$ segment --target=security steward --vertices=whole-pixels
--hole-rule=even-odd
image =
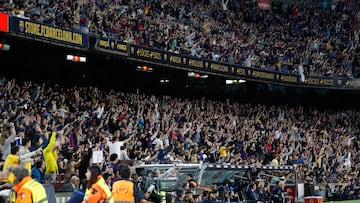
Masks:
[[[120,164],[118,172],[120,177],[120,180],[115,181],[113,184],[112,191],[112,195],[114,202],[115,203],[128,203],[143,202],[147,202],[145,199],[145,195],[140,191],[135,186],[134,182],[130,180],[131,173],[130,168],[128,165],[124,164]]]
[[[113,199],[109,188],[104,179],[101,175],[101,169],[96,165],[92,165],[90,166],[89,166],[85,175],[87,181],[85,194],[82,203],[98,203],[100,202],[113,203]]]
[[[41,203],[48,203],[48,201],[45,189],[42,184],[31,178],[28,169],[21,165],[18,166],[12,169],[12,173],[13,173],[15,178],[14,183],[15,184],[11,192],[10,193],[10,203],[34,203],[32,202]]]

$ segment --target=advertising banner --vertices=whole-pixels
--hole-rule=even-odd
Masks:
[[[124,42],[119,41],[111,39],[98,39],[96,44],[96,48],[108,51],[112,51],[116,53],[128,55],[128,44]]]
[[[13,33],[22,35],[26,37],[37,39],[44,41],[57,43],[60,45],[67,45],[75,47],[88,48],[89,41],[88,39],[88,35],[76,31],[55,27],[24,19],[15,17],[10,17],[10,32]]]
[[[148,60],[151,62],[166,64],[167,62],[167,57],[164,58],[164,53],[163,51],[147,47],[144,47],[131,44],[130,47],[130,56],[140,59],[144,60]]]
[[[9,22],[9,18],[8,14],[0,12],[0,32],[8,32],[9,30],[9,25],[8,20]]]

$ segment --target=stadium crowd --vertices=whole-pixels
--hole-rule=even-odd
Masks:
[[[20,163],[32,166],[32,176],[39,181],[56,182],[61,180],[85,180],[86,171],[91,163],[97,162],[110,186],[116,174],[117,163],[129,160],[150,163],[217,163],[221,164],[268,165],[275,166],[287,164],[298,166],[298,182],[321,184],[335,183],[345,185],[339,193],[340,199],[358,199],[360,186],[360,162],[359,109],[348,109],[336,110],[286,105],[282,106],[251,104],[242,104],[230,101],[216,101],[203,99],[191,100],[165,96],[159,97],[110,91],[106,92],[92,86],[65,88],[57,85],[35,84],[31,82],[18,83],[14,80],[0,79],[0,106],[1,112],[0,125],[2,158],[5,162],[2,170],[7,170],[9,166],[13,167]],[[96,161],[91,154],[96,151],[102,151],[104,158]],[[5,178],[4,182],[11,182],[11,178]],[[28,160],[28,156],[37,158]],[[74,174],[78,177],[73,179]]]
[[[83,32],[116,39],[139,45],[147,46],[171,52],[191,55],[195,57],[208,59],[251,67],[259,67],[284,72],[300,74],[303,80],[308,76],[353,77],[360,77],[359,47],[360,19],[359,2],[354,0],[347,0],[331,1],[327,0],[311,1],[271,1],[271,11],[258,9],[258,1],[232,0],[191,0],[114,0],[110,1],[90,0],[24,1],[12,0],[6,1],[2,0],[0,6],[0,11],[24,18],[58,27],[76,30]]]

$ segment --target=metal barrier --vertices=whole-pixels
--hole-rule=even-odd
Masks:
[[[56,203],[66,203],[70,198],[72,194],[72,192],[57,192],[59,193],[55,193],[56,199]],[[8,203],[9,197],[8,199],[8,195],[0,195],[0,203]]]
[[[9,197],[10,189],[4,189],[0,191],[0,203],[8,203],[9,201]]]
[[[66,203],[70,198],[72,194],[72,192],[57,192],[59,193],[55,193],[56,197],[56,202],[59,203]]]

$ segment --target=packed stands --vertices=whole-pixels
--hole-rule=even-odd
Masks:
[[[360,164],[359,108],[333,109],[300,106],[240,103],[227,100],[221,101],[202,99],[184,99],[175,97],[125,93],[113,90],[105,91],[93,86],[75,86],[67,88],[58,85],[40,84],[30,82],[20,83],[13,79],[1,78],[0,83],[0,116],[1,150],[4,158],[6,138],[16,135],[12,145],[20,145],[25,136],[31,140],[31,151],[46,147],[55,130],[57,138],[53,146],[58,149],[56,179],[53,183],[58,190],[72,177],[77,176],[83,180],[86,169],[93,160],[92,153],[102,151],[104,158],[100,163],[109,186],[114,179],[117,161],[130,165],[134,162],[153,163],[209,163],[225,165],[255,165],[268,166],[291,165],[297,168],[298,182],[336,187],[330,193],[337,199],[359,199],[360,178],[359,173]],[[98,38],[111,38],[129,43],[221,62],[309,76],[318,76],[360,78],[359,42],[360,26],[359,2],[346,0],[338,1],[313,1],[309,3],[285,3],[273,1],[271,11],[260,10],[256,1],[211,0],[193,1],[184,0],[132,1],[124,0],[102,1],[96,0],[16,1],[0,1],[0,12],[61,28],[76,30]],[[46,165],[38,159],[34,166],[41,171]],[[42,182],[48,182],[45,177],[40,177]]]
[[[358,198],[360,145],[359,126],[359,109],[352,108],[337,110],[298,106],[294,107],[286,105],[281,106],[237,103],[227,100],[223,102],[203,99],[190,100],[166,96],[158,97],[146,95],[124,93],[112,90],[106,92],[92,86],[64,88],[58,85],[36,84],[29,81],[22,84],[15,81],[2,78],[0,82],[1,96],[1,115],[0,130],[3,141],[14,129],[16,133],[14,144],[20,145],[25,136],[31,140],[31,151],[45,147],[51,138],[52,131],[56,131],[57,138],[53,144],[59,148],[58,160],[57,184],[76,173],[83,180],[87,166],[94,161],[91,155],[93,151],[102,151],[105,158],[100,164],[106,173],[111,162],[118,160],[121,162],[140,161],[147,163],[215,163],[222,164],[267,165],[271,166],[296,164],[298,168],[298,181],[326,184],[333,183],[346,185],[347,190],[341,193],[341,198],[349,199]],[[111,154],[116,154],[117,159],[111,158]]]
[[[288,73],[300,74],[303,78],[307,76],[350,77],[358,78],[360,74],[359,49],[360,18],[358,1],[345,0],[339,1],[305,1],[285,3],[281,1],[272,1],[272,11],[259,10],[257,1],[210,0],[196,1],[184,1],[164,0],[154,1],[140,0],[132,1],[122,0],[106,1],[90,0],[66,1],[1,1],[0,10],[19,17],[59,27],[71,29],[95,35],[99,37],[108,37],[135,44],[152,47],[171,52],[191,55],[195,57],[208,59],[251,67],[256,67]]]

